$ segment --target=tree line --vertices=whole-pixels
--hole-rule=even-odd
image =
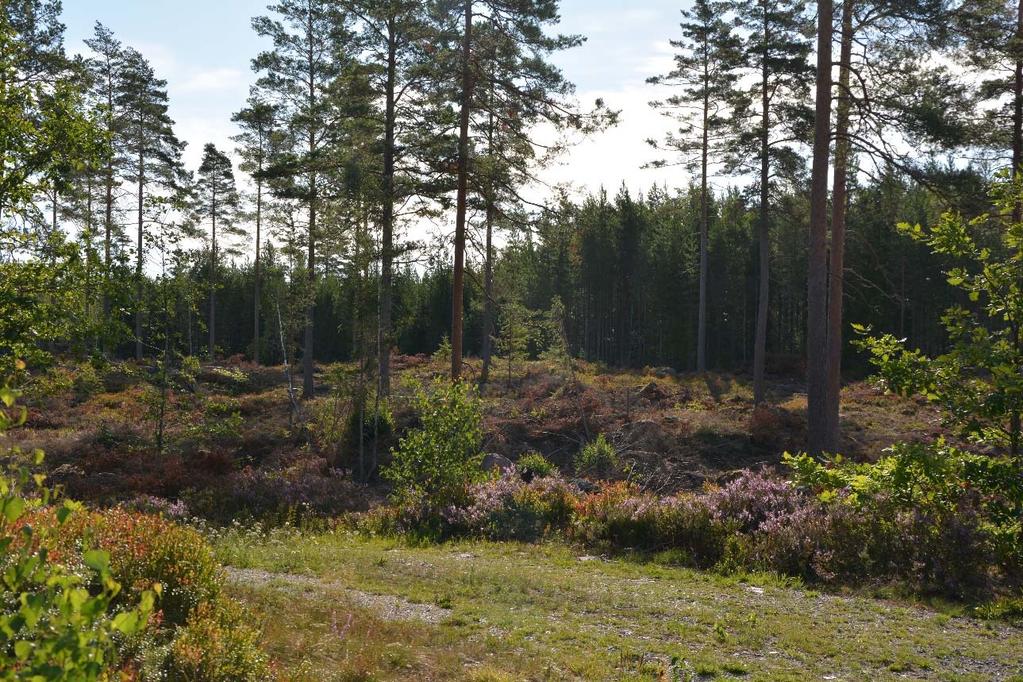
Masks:
[[[453,379],[462,375],[465,355],[479,355],[478,380],[487,382],[495,352],[560,345],[572,354],[612,365],[751,370],[756,402],[764,400],[767,371],[798,368],[805,357],[811,451],[824,451],[836,443],[842,362],[855,361],[843,332],[851,320],[903,335],[926,350],[946,342],[937,313],[960,295],[942,284],[947,263],[894,233],[895,222],[931,222],[949,206],[971,215],[987,210],[986,187],[1003,167],[1015,180],[1023,155],[1023,3],[976,0],[694,2],[681,11],[672,69],[649,79],[654,106],[673,122],[666,137],[649,140],[652,166],[679,166],[680,187],[575,197],[556,191],[542,204],[530,199],[546,167],[579,139],[615,124],[618,115],[599,101],[583,106],[554,62],[557,54],[582,44],[583,36],[559,34],[557,0],[279,0],[251,24],[270,46],[251,60],[255,78],[249,99],[232,118],[239,130],[233,151],[206,143],[199,168],[186,169],[169,111],[167,85],[144,56],[97,22],[85,58],[66,54],[58,0],[16,0],[0,16],[4,162],[0,184],[4,283],[0,283],[2,356],[37,358],[54,349],[138,359],[243,353],[257,362],[300,362],[304,395],[314,394],[314,361],[359,359],[383,396],[389,392],[392,352],[432,352],[447,338]],[[429,220],[446,227],[433,244],[409,240],[410,229]],[[516,343],[530,319],[542,320],[534,339]]]

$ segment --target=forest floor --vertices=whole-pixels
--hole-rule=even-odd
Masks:
[[[722,576],[646,562],[588,556],[560,544],[529,545],[467,542],[419,547],[337,533],[315,534],[234,530],[220,533],[214,542],[218,556],[229,568],[230,592],[247,603],[262,623],[267,649],[287,672],[299,680],[684,680],[709,679],[784,680],[1023,680],[1023,630],[1005,624],[966,617],[952,609],[910,605],[868,595],[822,594],[768,575]]]
[[[153,385],[151,369],[126,363],[114,366],[86,382],[80,366],[66,365],[27,386],[28,423],[10,436],[15,446],[44,449],[53,480],[79,499],[108,503],[146,494],[174,500],[191,490],[221,492],[236,485],[240,471],[282,472],[340,498],[320,511],[335,512],[364,509],[382,499],[380,487],[355,486],[350,479],[358,468],[357,455],[333,443],[352,406],[344,390],[338,390],[339,372],[352,369],[338,365],[319,368],[317,396],[292,415],[283,368],[236,363],[203,366],[193,379],[167,393],[160,449],[159,395]],[[573,458],[585,443],[602,433],[615,446],[632,480],[657,493],[693,488],[731,476],[737,469],[778,465],[782,452],[799,450],[805,439],[805,397],[799,380],[776,377],[769,382],[768,404],[754,411],[748,378],[728,373],[678,374],[666,369],[612,370],[577,361],[572,370],[541,362],[519,362],[509,372],[500,363],[483,395],[485,450],[512,458],[536,449],[571,476]],[[891,443],[947,436],[936,409],[922,401],[886,395],[866,382],[854,382],[843,388],[841,454],[856,459],[875,459]],[[395,357],[395,395],[391,402],[398,431],[415,420],[407,405],[411,379],[422,381],[445,374],[445,360],[420,356]],[[386,462],[393,437],[377,444],[376,466]],[[470,376],[479,362],[468,361]]]

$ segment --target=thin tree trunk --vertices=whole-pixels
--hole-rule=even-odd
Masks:
[[[316,290],[315,252],[316,238],[317,178],[316,170],[312,170],[309,177],[308,270],[307,274],[309,287],[305,317],[303,357],[303,399],[310,399],[314,397],[314,325]],[[314,111],[316,106],[316,67],[311,45],[313,33],[312,12],[307,14],[307,38],[311,39],[308,57],[308,101],[310,113]],[[311,163],[316,150],[317,131],[315,125],[310,124],[309,131],[308,150]]]
[[[847,184],[850,147],[848,136],[851,108],[849,89],[851,81],[851,56],[853,36],[853,23],[852,0],[847,0],[843,4],[839,70],[839,86],[835,130],[835,146],[830,254],[828,316],[827,423],[826,447],[831,451],[837,451],[840,433],[841,360],[842,361],[844,264],[845,230],[847,205]]]
[[[104,247],[104,268],[102,301],[103,323],[108,325],[112,307],[109,294],[112,262],[113,205],[114,163],[113,124],[112,114],[114,110],[113,87],[108,76],[106,90],[106,102],[107,106],[106,115],[108,142],[107,149],[108,155],[106,166],[105,188]],[[103,334],[103,350],[105,354],[108,350],[106,347],[107,335]]]
[[[94,169],[89,165],[86,169],[87,174],[86,201],[85,248],[85,267],[86,319],[92,330],[93,297],[94,293],[92,287],[94,234],[93,215],[93,181]],[[93,333],[89,343],[92,347],[92,353],[96,352],[98,348],[98,340]]]
[[[759,406],[765,399],[766,344],[769,311],[770,279],[770,226],[769,222],[770,172],[770,104],[768,55],[766,54],[770,39],[766,0],[761,0],[764,13],[763,37],[765,54],[762,55],[761,74],[761,118],[760,143],[761,147],[760,188],[760,200],[758,226],[759,275],[753,358],[754,403]]]
[[[828,177],[831,107],[832,21],[833,7],[832,0],[818,0],[817,66],[815,104],[815,119],[811,184],[809,241],[808,250],[807,337],[807,401],[808,449],[811,454],[821,454],[827,448],[827,408],[826,403],[827,381],[827,289]]]
[[[1012,155],[1011,179],[1017,183],[1023,162],[1023,0],[1019,0],[1017,7],[1016,43],[1014,47],[1017,53],[1014,67],[1013,92],[1014,97],[1013,106]],[[1021,421],[1019,411],[1013,411],[1010,417],[1010,454],[1014,457],[1019,456]],[[1023,206],[1018,199],[1014,202],[1012,217],[1014,223],[1018,224],[1023,216]],[[1013,332],[1014,350],[1019,354],[1021,343],[1019,324],[1017,320]]]
[[[388,49],[385,94],[385,119],[383,165],[383,211],[381,228],[381,272],[378,335],[378,393],[382,396],[389,396],[391,388],[390,352],[392,347],[393,265],[394,177],[394,159],[396,107],[395,98],[396,76],[396,29],[394,17],[388,19]]]
[[[312,189],[309,210],[308,261],[308,302],[305,314],[304,345],[303,350],[303,399],[309,399],[314,397],[314,364],[313,359],[314,325],[316,287],[315,263],[316,223],[315,192],[316,180],[314,172],[310,185]]]
[[[145,159],[143,153],[140,149],[139,158],[138,194],[137,247],[136,272],[135,329],[135,357],[137,361],[141,361],[143,354],[142,332],[143,310],[143,283],[144,215]]]
[[[215,360],[215,329],[217,262],[217,238],[216,234],[217,222],[217,203],[215,179],[213,183],[211,209],[212,218],[211,241],[210,280],[209,315],[209,349],[208,353],[210,361]]]
[[[461,376],[463,345],[463,290],[465,246],[465,231],[468,187],[468,139],[472,84],[471,46],[472,34],[473,0],[465,0],[464,11],[464,32],[462,46],[462,85],[459,130],[457,181],[456,224],[454,243],[454,260],[452,284],[451,379],[457,381]]]
[[[257,180],[256,215],[255,253],[254,262],[254,326],[253,349],[253,361],[256,365],[260,365],[260,324],[261,302],[261,229],[262,207],[262,180]],[[259,172],[262,173],[262,163],[260,161]]]
[[[494,184],[491,180],[487,186],[486,206],[484,284],[484,306],[482,336],[482,366],[479,380],[481,389],[488,382],[492,351],[492,337],[494,329],[493,253],[493,227],[495,211]],[[492,86],[489,100],[488,131],[488,156],[493,154],[494,121],[493,106],[494,102]]]
[[[708,58],[705,53],[703,64],[703,96],[701,162],[700,223],[699,248],[699,273],[697,351],[696,370],[701,373],[706,371],[706,325],[709,216],[708,175],[709,135],[709,82],[710,78]]]
[[[494,330],[494,309],[493,264],[493,225],[495,209],[492,197],[488,195],[486,209],[486,221],[484,279],[484,300],[482,351],[482,366],[480,378],[480,387],[485,386],[488,381],[492,352],[492,337]]]
[[[113,202],[113,162],[112,158],[113,150],[110,149],[111,158],[107,162],[105,185],[104,246],[104,265],[102,303],[104,325],[108,324],[112,308],[109,294],[112,263]],[[107,337],[104,333],[103,337],[104,353],[108,350],[106,346]]]

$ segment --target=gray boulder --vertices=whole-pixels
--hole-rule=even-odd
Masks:
[[[514,463],[506,457],[497,453],[487,453],[483,458],[481,466],[483,470],[488,472],[495,471],[502,474],[512,471],[514,468]]]

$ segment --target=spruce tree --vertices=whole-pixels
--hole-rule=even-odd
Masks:
[[[664,99],[651,102],[653,106],[679,122],[679,128],[660,141],[648,140],[655,149],[666,149],[680,156],[681,161],[656,160],[651,165],[657,167],[680,163],[690,170],[700,172],[699,287],[696,366],[699,373],[706,370],[707,290],[710,189],[709,182],[713,162],[722,162],[721,153],[728,138],[728,107],[738,75],[739,44],[727,15],[729,7],[728,3],[711,0],[696,0],[692,8],[682,11],[682,38],[670,42],[676,50],[674,69],[667,74],[647,79],[650,83],[668,86],[678,91]]]

